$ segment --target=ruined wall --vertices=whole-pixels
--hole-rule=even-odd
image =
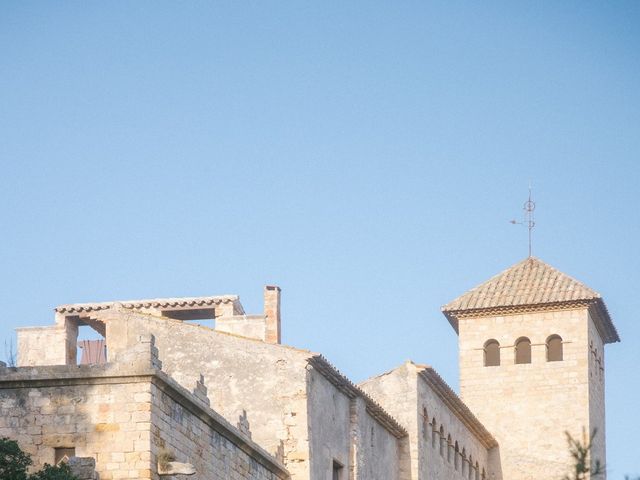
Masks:
[[[463,447],[468,458],[471,453],[474,468],[477,459],[479,466],[479,477],[483,467],[487,469],[488,459],[488,451],[482,444],[429,386],[419,374],[422,368],[409,361],[396,369],[362,383],[360,387],[382,405],[387,411],[404,425],[409,434],[409,454],[410,464],[403,462],[401,478],[416,480],[476,478],[474,469],[469,477],[468,462],[463,474],[461,454]],[[454,446],[457,439],[460,453],[457,471],[455,467]],[[432,418],[436,418],[436,432],[434,436],[431,424]],[[444,436],[440,435],[440,426],[443,426]],[[451,436],[451,452],[447,440]],[[441,441],[444,443],[441,456]],[[427,414],[424,418],[425,409]]]
[[[212,408],[234,425],[246,410],[252,439],[272,454],[282,455],[292,478],[308,479],[310,475],[307,416],[306,371],[308,352],[238,337],[194,324],[127,311],[114,313],[106,321],[110,355],[117,355],[120,350],[127,349],[139,334],[152,333],[155,337],[164,371],[187,389],[192,390],[201,373],[207,385]]]
[[[460,386],[462,399],[499,442],[503,478],[510,480],[526,480],[536,478],[562,478],[570,462],[564,431],[568,431],[575,436],[581,435],[581,426],[589,427],[589,392],[588,321],[586,308],[571,310],[555,311],[473,318],[460,318],[459,324]],[[493,338],[500,342],[501,366],[483,367],[483,347],[486,341]],[[563,338],[564,361],[546,362],[546,339],[554,333]],[[515,364],[514,342],[523,335],[532,341],[531,364]]]

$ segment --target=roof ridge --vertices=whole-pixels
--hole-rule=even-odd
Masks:
[[[521,312],[552,308],[567,308],[578,304],[587,305],[600,302],[604,304],[600,294],[582,282],[550,265],[536,257],[530,256],[495,275],[440,308],[457,332],[458,330],[458,317],[465,315],[484,315],[490,312],[509,310]],[[603,331],[608,332],[604,338],[606,342],[620,341],[607,310],[600,308]]]
[[[583,283],[534,256],[525,259],[503,270],[442,307],[443,312],[470,309],[529,304],[601,298],[600,294]]]

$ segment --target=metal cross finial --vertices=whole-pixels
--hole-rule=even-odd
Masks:
[[[519,224],[527,226],[528,230],[528,254],[530,258],[532,255],[532,231],[535,226],[534,213],[535,207],[535,203],[532,199],[532,190],[530,185],[529,188],[529,195],[528,199],[524,204],[523,208],[524,212],[524,221],[520,222],[513,220],[509,223],[515,224]]]

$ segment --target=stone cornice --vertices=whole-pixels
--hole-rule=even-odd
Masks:
[[[592,299],[563,302],[558,302],[509,306],[499,306],[488,308],[484,308],[460,310],[443,310],[443,313],[456,332],[459,333],[458,326],[458,320],[464,318],[474,318],[503,315],[512,315],[548,311],[555,311],[570,310],[580,308],[587,308],[591,314],[597,329],[605,343],[613,343],[621,341],[617,331],[611,319],[606,306],[601,298],[596,298]]]

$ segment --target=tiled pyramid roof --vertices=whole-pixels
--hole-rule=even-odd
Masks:
[[[529,257],[488,280],[442,307],[442,310],[457,331],[457,318],[460,314],[473,312],[479,314],[497,310],[534,310],[538,307],[551,305],[564,306],[572,304],[594,304],[600,317],[603,337],[606,342],[620,341],[600,294],[578,281],[534,257]]]

